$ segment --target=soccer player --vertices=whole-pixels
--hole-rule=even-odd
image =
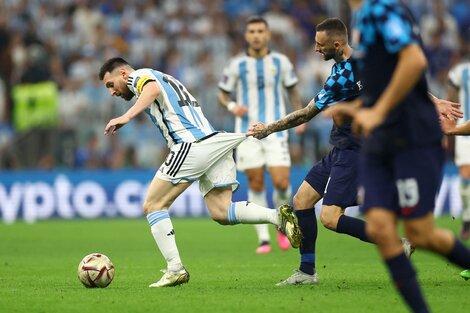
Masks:
[[[461,178],[460,192],[462,201],[463,212],[462,217],[463,223],[460,235],[462,240],[467,240],[470,236],[470,137],[466,136],[459,136],[455,138],[455,162],[458,167]],[[464,117],[458,121],[454,130],[447,130],[446,133],[457,134],[464,129],[465,131],[465,121],[470,121],[470,62],[464,62],[453,67],[449,73],[449,84],[448,99],[452,101],[460,100],[460,103],[464,104],[463,109]]]
[[[397,221],[402,218],[406,235],[414,246],[432,251],[444,256],[451,262],[463,268],[470,268],[470,252],[450,231],[435,228],[433,216],[434,199],[441,179],[444,156],[441,144],[442,132],[439,126],[438,116],[431,100],[427,94],[427,82],[424,74],[427,66],[427,61],[422,50],[418,27],[414,23],[410,10],[400,0],[348,0],[354,15],[354,26],[352,32],[354,52],[353,58],[358,62],[359,74],[364,85],[364,91],[357,103],[362,105],[361,109],[352,112],[346,105],[333,107],[329,115],[346,114],[353,116],[353,130],[364,136],[359,159],[359,182],[363,191],[363,202],[361,209],[366,213],[368,237],[375,242],[397,288],[412,312],[430,312],[417,280],[415,271],[398,240]]]
[[[100,69],[99,76],[112,96],[117,96],[129,101],[136,95],[137,101],[126,113],[109,121],[104,130],[105,135],[114,134],[139,113],[146,112],[167,141],[170,151],[165,161],[158,170],[149,187],[148,193],[143,205],[154,238],[167,263],[167,268],[161,279],[149,287],[173,286],[189,282],[189,274],[183,265],[176,245],[175,234],[168,210],[176,198],[195,181],[199,181],[199,188],[213,220],[223,225],[270,223],[274,224],[286,234],[294,247],[298,247],[301,239],[295,215],[289,206],[282,206],[276,211],[246,201],[232,202],[232,192],[237,186],[235,165],[232,155],[233,149],[246,139],[245,134],[223,133],[215,131],[202,112],[200,104],[196,100],[180,82],[171,76],[149,68],[134,70],[123,58],[113,58],[106,61]]]
[[[314,205],[323,198],[320,220],[325,227],[336,232],[348,234],[366,242],[370,242],[365,232],[366,226],[363,220],[344,215],[346,207],[357,205],[357,174],[358,152],[360,145],[359,139],[352,135],[350,122],[339,125],[334,121],[330,136],[330,142],[334,148],[321,161],[314,165],[305,178],[294,197],[294,207],[303,236],[300,248],[301,260],[299,269],[291,276],[277,285],[306,284],[314,284],[319,280],[315,268],[315,250],[317,235],[317,227],[315,209]],[[337,18],[328,18],[316,26],[315,45],[315,51],[323,55],[325,61],[333,59],[335,63],[332,68],[331,74],[327,79],[322,90],[310,102],[305,108],[294,112],[275,122],[266,125],[260,122],[253,124],[250,128],[248,134],[260,139],[273,133],[287,129],[309,121],[323,110],[339,101],[350,101],[358,97],[362,90],[362,84],[356,73],[355,66],[349,60],[353,50],[348,43],[348,31],[343,22]],[[411,248],[407,244],[407,248],[411,254]]]
[[[220,91],[218,97],[220,104],[227,108],[236,118],[234,131],[246,133],[249,125],[257,121],[270,122],[277,120],[286,114],[284,95],[285,90],[294,109],[301,109],[300,97],[296,87],[298,79],[288,58],[284,55],[269,49],[270,31],[266,19],[257,16],[247,19],[244,37],[248,45],[246,52],[234,57],[224,70],[223,80],[219,82]],[[246,174],[249,186],[248,195],[248,201],[267,206],[264,176],[264,167],[266,167],[271,176],[274,189],[273,196],[273,202],[275,206],[290,202],[291,194],[291,188],[289,182],[289,171],[291,162],[288,145],[288,132],[280,132],[261,141],[250,138],[240,144],[236,150],[236,162],[238,170],[242,171]],[[255,225],[259,245],[256,252],[260,254],[269,253],[271,249],[268,225]],[[281,249],[288,250],[289,244],[285,237],[278,232],[278,242]],[[236,89],[236,101],[231,101],[231,93]],[[303,132],[305,126],[301,125],[296,131]]]

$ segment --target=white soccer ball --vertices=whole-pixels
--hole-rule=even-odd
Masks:
[[[88,288],[104,288],[108,286],[112,281],[115,273],[113,264],[109,258],[105,255],[100,253],[93,253],[84,257],[79,264],[77,273],[80,281]]]

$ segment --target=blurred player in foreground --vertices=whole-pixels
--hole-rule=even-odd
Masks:
[[[427,93],[427,83],[424,75],[427,65],[427,61],[422,50],[420,37],[410,11],[400,0],[348,0],[354,15],[354,26],[352,32],[354,51],[353,57],[358,63],[359,74],[364,84],[364,93],[355,103],[363,107],[358,110],[347,104],[336,104],[328,115],[346,114],[353,117],[353,131],[363,135],[364,139],[360,154],[359,177],[363,199],[361,208],[366,215],[368,236],[375,242],[397,288],[406,303],[413,312],[430,312],[417,280],[415,271],[398,240],[397,220],[402,218],[406,236],[414,246],[432,251],[444,256],[451,262],[463,268],[470,268],[470,252],[450,231],[435,228],[433,215],[434,201],[441,180],[444,157],[441,141],[442,133],[435,108]]]
[[[224,71],[224,76],[219,85],[220,91],[218,97],[220,103],[225,107],[236,117],[235,126],[235,132],[247,133],[248,126],[257,121],[272,122],[280,118],[286,114],[285,99],[286,92],[295,111],[301,108],[300,98],[296,86],[298,80],[291,63],[285,55],[269,50],[270,31],[267,22],[263,18],[256,16],[248,19],[246,23],[245,38],[248,47],[245,53],[240,54],[232,59]],[[269,171],[274,189],[273,202],[275,207],[290,202],[292,193],[289,181],[289,173],[291,162],[288,144],[288,132],[281,132],[260,141],[250,137],[236,148],[236,162],[238,170],[244,171],[248,179],[248,201],[267,207],[267,202],[264,177],[264,166]],[[270,253],[271,249],[268,224],[254,225],[258,236],[258,247],[256,252],[260,254]],[[282,233],[277,232],[278,242],[281,249],[285,250],[289,248],[289,242]],[[236,88],[236,102],[230,100],[230,95]],[[304,131],[306,125],[301,125],[295,130],[299,133]]]
[[[199,188],[213,220],[223,225],[270,223],[275,225],[287,235],[293,247],[298,247],[300,243],[300,234],[295,215],[291,207],[286,205],[274,210],[246,201],[232,202],[232,193],[237,187],[235,164],[232,156],[234,148],[246,139],[245,134],[216,132],[203,114],[200,105],[181,83],[170,75],[149,68],[134,70],[123,58],[113,58],[106,61],[100,69],[99,76],[112,96],[120,97],[129,101],[136,95],[137,101],[125,114],[109,121],[104,130],[105,135],[114,134],[139,113],[146,112],[167,141],[170,152],[165,162],[161,165],[151,183],[143,206],[154,238],[167,263],[167,267],[161,279],[149,287],[162,287],[178,285],[189,282],[189,274],[183,265],[176,245],[175,234],[168,210],[176,198],[195,181],[199,181]]]

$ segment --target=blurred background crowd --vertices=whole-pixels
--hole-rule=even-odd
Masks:
[[[121,129],[118,135],[108,138],[103,135],[103,129],[108,120],[124,112],[131,105],[120,99],[110,97],[96,75],[104,59],[115,56],[123,56],[135,68],[150,67],[169,73],[184,83],[201,104],[206,115],[216,129],[233,131],[233,116],[217,104],[217,83],[221,79],[223,67],[231,57],[244,49],[243,31],[246,17],[257,14],[264,16],[269,22],[272,33],[271,48],[289,56],[300,79],[299,87],[304,105],[321,89],[323,80],[329,75],[332,63],[325,62],[314,51],[315,25],[327,17],[338,16],[348,24],[350,14],[346,0],[336,0],[147,0],[0,0],[0,169],[38,168],[156,168],[162,161],[167,152],[166,144],[151,121],[144,114]],[[411,7],[420,27],[429,63],[430,90],[437,96],[446,98],[447,70],[470,54],[470,0],[405,0]],[[292,133],[290,137],[293,164],[312,164],[329,149],[328,140],[331,121],[320,117],[309,123],[307,132],[300,137]]]

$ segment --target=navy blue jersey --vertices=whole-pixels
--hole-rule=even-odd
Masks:
[[[369,107],[373,105],[389,83],[398,61],[398,52],[410,44],[422,45],[418,28],[415,24],[411,12],[400,0],[365,0],[354,16],[352,35],[354,52],[352,57],[357,61],[359,74],[364,85],[364,106]],[[439,124],[436,110],[427,93],[427,84],[424,73],[418,82],[404,99],[391,111],[382,125],[372,132],[368,139],[364,143],[366,151],[373,151],[378,152],[407,146],[426,145],[438,142],[442,135]]]
[[[322,111],[325,107],[330,106],[337,102],[344,101],[350,101],[356,98],[361,93],[362,87],[361,81],[359,80],[354,67],[350,60],[343,60],[343,61],[335,63],[332,68],[331,74],[327,79],[322,89],[314,99],[316,107]],[[358,138],[351,134],[351,124],[348,122],[338,127],[334,122],[330,136],[330,143],[337,148],[342,149],[356,149],[360,146]]]

